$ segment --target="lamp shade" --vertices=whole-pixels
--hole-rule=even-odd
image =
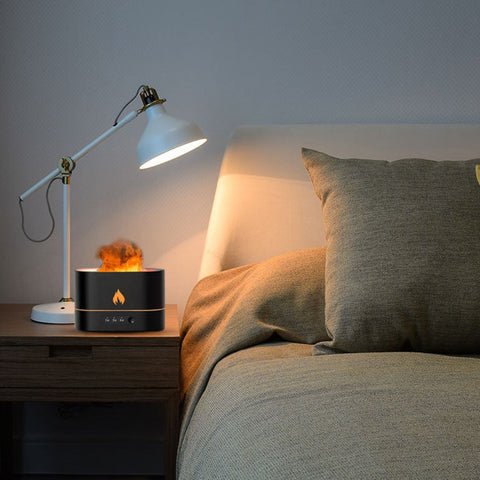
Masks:
[[[150,105],[145,111],[148,121],[146,128],[137,146],[137,155],[140,169],[146,169],[164,163],[184,154],[200,146],[207,140],[198,126],[194,123],[181,120],[167,114],[163,104]]]

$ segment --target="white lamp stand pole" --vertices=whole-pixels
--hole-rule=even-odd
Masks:
[[[58,168],[45,177],[19,197],[21,201],[25,200],[29,195],[48,182],[57,176],[62,174],[63,192],[63,297],[57,302],[37,305],[32,309],[31,318],[32,320],[43,323],[66,324],[71,324],[75,323],[75,305],[71,295],[71,259],[70,220],[71,216],[70,197],[70,180],[77,161],[124,125],[128,123],[138,116],[141,111],[133,111],[123,119],[73,156],[71,157],[65,157],[60,160]]]

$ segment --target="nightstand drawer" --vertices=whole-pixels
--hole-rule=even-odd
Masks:
[[[0,346],[0,386],[10,388],[92,388],[96,387],[107,388],[179,388],[178,347],[105,346],[89,345],[38,345],[36,346]]]

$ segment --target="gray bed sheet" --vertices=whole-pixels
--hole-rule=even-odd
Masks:
[[[368,353],[312,356],[311,345],[283,342],[273,342],[248,348],[229,355],[218,362],[184,429],[178,456],[178,480],[250,479],[254,480],[305,479],[480,479],[480,359],[408,352]]]

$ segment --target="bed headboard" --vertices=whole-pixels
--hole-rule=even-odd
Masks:
[[[427,158],[435,160],[463,160],[480,157],[480,125],[420,124],[360,125],[310,125],[246,126],[235,129],[225,153],[215,195],[200,273],[200,278],[219,271],[262,260],[286,252],[325,244],[324,234],[320,211],[320,202],[316,196],[301,158],[300,151],[302,147],[308,147],[339,157],[349,157],[393,160],[407,157]]]

